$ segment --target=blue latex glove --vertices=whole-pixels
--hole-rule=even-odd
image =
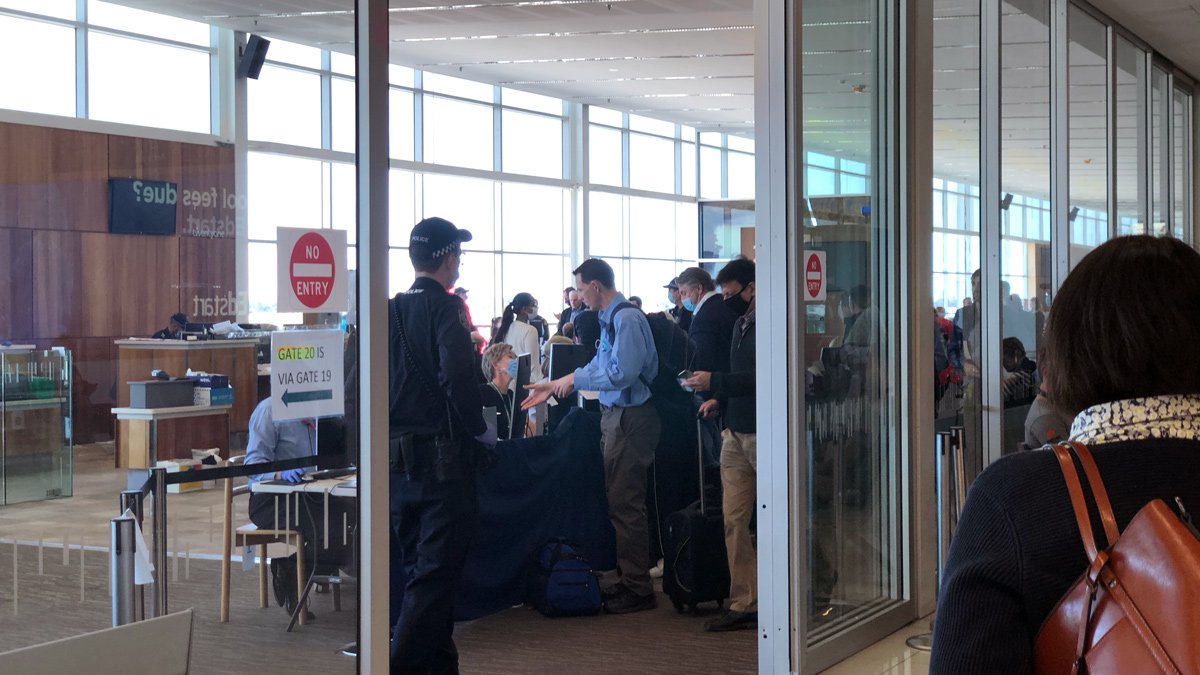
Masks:
[[[290,483],[297,483],[301,482],[306,472],[306,468],[294,468],[282,472],[280,476],[282,481],[283,480]]]
[[[477,441],[484,445],[489,449],[494,449],[497,444],[497,434],[496,430],[492,428],[488,428],[484,433],[474,437]]]

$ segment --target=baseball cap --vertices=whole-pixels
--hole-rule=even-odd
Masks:
[[[663,288],[672,289],[678,289],[678,281],[677,277],[671,280],[668,284],[663,286]]]
[[[413,227],[410,236],[410,257],[414,260],[435,260],[455,250],[461,243],[471,241],[473,236],[469,231],[457,228],[454,224],[447,220],[439,217],[430,217],[422,220]]]

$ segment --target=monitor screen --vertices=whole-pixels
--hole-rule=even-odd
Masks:
[[[109,232],[127,234],[172,235],[176,233],[178,190],[175,183],[163,181],[124,179],[109,179]]]
[[[511,422],[511,439],[524,438],[527,413],[519,408],[529,393],[525,387],[530,383],[531,373],[531,355],[527,353],[517,356],[518,364],[517,375],[515,382],[514,412]]]
[[[551,380],[560,378],[587,364],[590,360],[590,350],[583,345],[567,344],[553,344],[550,351],[549,376]]]

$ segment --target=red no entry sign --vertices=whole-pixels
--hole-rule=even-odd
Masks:
[[[810,251],[805,254],[804,272],[805,294],[805,301],[824,301],[826,297],[826,282],[827,278],[826,255],[825,251]]]
[[[301,236],[295,243],[291,252],[288,273],[291,286],[296,297],[305,307],[314,308],[324,305],[329,298],[334,285],[335,269],[335,260],[332,248],[324,236],[313,231]]]

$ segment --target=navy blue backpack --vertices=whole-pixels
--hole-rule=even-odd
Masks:
[[[554,539],[541,548],[535,562],[529,592],[530,603],[545,616],[554,617],[590,615],[599,614],[601,607],[601,597],[598,579],[589,562],[571,545],[560,539]]]

